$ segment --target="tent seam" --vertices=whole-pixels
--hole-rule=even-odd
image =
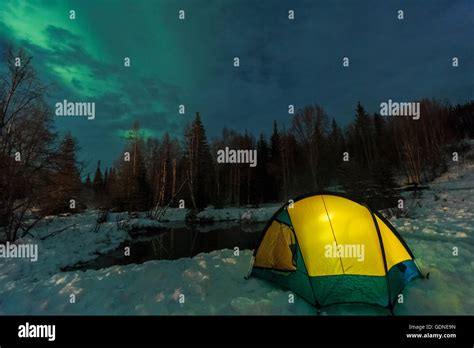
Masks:
[[[322,194],[321,196],[323,203],[327,216],[331,229],[335,243],[336,243],[336,247],[338,248],[338,244],[331,221],[327,208],[325,202],[324,197]],[[341,255],[339,258],[340,260],[341,268],[343,272],[343,275],[345,275],[345,272],[342,260],[342,259]]]
[[[391,297],[391,293],[390,278],[387,265],[385,249],[379,227],[375,215],[372,210],[368,207],[366,205],[366,207],[370,213],[376,228],[377,236],[378,236],[381,249],[383,262],[385,271],[385,275],[387,283],[388,302],[390,310],[392,311],[393,309],[392,301]]]

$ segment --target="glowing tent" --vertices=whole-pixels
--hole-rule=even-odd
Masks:
[[[299,196],[292,204],[286,204],[277,211],[268,223],[254,252],[254,263],[250,275],[274,282],[293,291],[317,307],[340,303],[366,303],[379,305],[392,310],[398,295],[409,281],[422,275],[414,260],[414,256],[399,234],[383,216],[364,205],[332,193]]]

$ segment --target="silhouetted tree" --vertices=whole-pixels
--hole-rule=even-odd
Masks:
[[[18,236],[24,236],[39,220],[26,215],[34,207],[42,208],[47,201],[49,185],[51,181],[50,173],[54,171],[54,159],[57,155],[58,149],[55,145],[56,135],[53,131],[51,112],[43,101],[45,90],[37,78],[31,63],[31,58],[22,49],[15,53],[11,47],[6,52],[5,62],[7,66],[2,70],[2,82],[0,86],[0,233],[0,238],[5,238],[10,241],[16,240]]]
[[[55,168],[50,175],[50,180],[48,199],[44,207],[44,212],[48,214],[53,214],[65,212],[79,212],[79,197],[81,189],[81,182],[80,173],[77,164],[76,154],[77,150],[77,142],[69,132],[64,137],[60,145],[59,151],[52,161]],[[71,209],[70,201],[72,198],[76,201]]]
[[[102,193],[104,185],[102,173],[100,166],[101,161],[98,161],[94,177],[93,181],[92,186],[95,192],[99,194]]]
[[[91,178],[90,180],[90,175],[88,174],[86,178],[85,183],[84,182],[85,187],[90,188],[92,187]]]
[[[268,145],[264,135],[260,134],[259,142],[258,140],[257,145],[257,149],[258,163],[256,173],[256,195],[257,193],[256,202],[258,203],[262,203],[267,201],[272,198],[272,194],[271,179],[268,173],[268,168],[270,157],[270,153]]]
[[[306,155],[306,161],[308,170],[311,175],[311,182],[309,183],[312,191],[317,191],[323,188],[327,181],[327,172],[323,169],[325,164],[322,160],[323,151],[325,147],[328,117],[324,110],[318,105],[310,105],[305,107],[294,115],[292,122],[292,132],[299,143],[304,150]]]
[[[196,117],[190,127],[188,127],[185,133],[186,151],[186,176],[188,180],[188,186],[191,199],[194,209],[199,209],[204,207],[210,203],[213,196],[214,186],[214,174],[213,172],[214,168],[210,151],[205,132],[199,113],[196,113]]]

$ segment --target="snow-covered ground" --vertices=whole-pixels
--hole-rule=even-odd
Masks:
[[[39,247],[39,261],[34,263],[26,259],[0,259],[0,314],[149,314],[155,315],[178,314],[266,314],[315,315],[315,308],[297,296],[294,303],[288,303],[288,292],[260,279],[243,279],[248,271],[252,251],[243,249],[237,257],[232,250],[219,250],[173,261],[151,261],[138,265],[114,266],[106,269],[68,272],[61,272],[60,268],[95,259],[98,255],[115,249],[129,237],[128,230],[144,226],[166,227],[166,222],[148,221],[141,216],[131,220],[124,214],[111,214],[98,231],[94,231],[96,212],[89,212],[78,215],[45,219],[32,232],[33,236],[24,237],[19,243],[37,243]],[[458,169],[454,168],[433,182],[430,190],[423,191],[422,197],[415,200],[410,194],[406,194],[407,217],[391,220],[413,251],[424,272],[430,272],[430,280],[415,279],[404,291],[405,303],[396,305],[395,313],[408,315],[425,314],[474,314],[474,238],[474,164]],[[278,206],[266,206],[259,209],[207,209],[201,213],[203,217],[224,221],[267,221]],[[350,304],[324,308],[323,315],[354,314],[388,314],[385,310],[376,307]],[[171,223],[183,221],[186,211],[170,208],[163,218]],[[52,237],[41,240],[53,232],[62,230],[68,228]],[[75,303],[70,303],[71,294],[75,295]],[[459,254],[453,255],[453,248],[457,248]]]
[[[460,167],[451,167],[449,171],[429,184],[430,190],[424,191],[421,199],[411,199],[408,194],[409,204],[409,218],[397,219],[391,218],[391,222],[402,235],[419,261],[424,272],[430,272],[430,279],[416,281],[409,285],[405,292],[406,304],[398,307],[397,313],[404,314],[474,314],[474,182],[474,164]]]

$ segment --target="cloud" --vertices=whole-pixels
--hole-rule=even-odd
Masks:
[[[126,140],[130,139],[136,136],[137,136],[142,139],[147,139],[155,137],[155,138],[161,135],[156,132],[156,131],[157,130],[140,127],[139,132],[135,132],[132,128],[128,129],[121,129],[117,131],[118,136]]]
[[[52,25],[48,25],[44,31],[46,36],[47,36],[48,40],[51,40],[52,44],[69,46],[73,44],[77,45],[80,41],[80,37],[65,29]]]
[[[106,163],[116,156],[123,144],[122,133],[130,128],[136,119],[149,134],[160,135],[167,131],[179,137],[196,112],[200,110],[208,136],[217,135],[223,127],[250,130],[254,133],[270,130],[274,119],[289,126],[288,103],[298,107],[317,102],[342,125],[353,119],[355,105],[359,99],[371,113],[376,111],[379,103],[389,97],[405,99],[438,96],[455,102],[473,98],[472,77],[474,69],[474,54],[470,46],[474,32],[474,9],[470,0],[454,2],[448,0],[416,2],[388,0],[383,2],[376,0],[333,2],[252,0],[156,2],[141,0],[128,4],[121,3],[113,6],[107,1],[48,2],[48,6],[41,6],[35,1],[6,1],[4,15],[0,14],[0,39],[13,42],[28,49],[34,57],[34,64],[44,82],[55,84],[51,102],[57,99],[85,99],[96,102],[97,118],[92,122],[57,120],[58,127],[71,130],[79,139],[84,156],[96,156]],[[455,72],[448,66],[452,55],[460,56],[461,66]],[[67,9],[72,6],[78,11],[77,21],[67,20]],[[398,21],[395,13],[400,6],[405,10],[406,21]],[[186,9],[186,21],[179,21],[176,14],[179,8]],[[351,67],[347,70],[340,64],[344,56],[350,57]],[[131,68],[123,67],[123,56],[131,56]],[[286,16],[290,8],[295,10],[295,20],[290,22]],[[186,105],[186,115],[178,115],[179,104]],[[241,66],[235,69],[232,64],[234,57],[239,57]]]

